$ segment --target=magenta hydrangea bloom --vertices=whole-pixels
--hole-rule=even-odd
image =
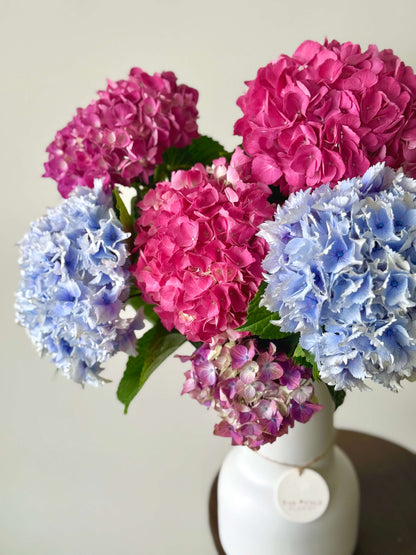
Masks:
[[[183,84],[178,86],[175,74],[171,72],[156,73],[152,76],[137,68],[133,68],[127,79],[114,82],[109,80],[106,90],[98,92],[99,98],[85,108],[78,108],[76,115],[68,125],[57,133],[54,141],[48,146],[49,160],[45,165],[45,177],[50,177],[58,181],[58,189],[65,199],[77,185],[93,187],[95,177],[101,179],[107,191],[115,184],[130,185],[133,180],[138,179],[146,183],[154,171],[155,166],[161,162],[163,151],[171,146],[184,147],[198,136],[196,119],[198,115],[196,107],[199,92]]]
[[[192,341],[206,341],[228,329],[233,329],[243,324],[250,300],[254,297],[262,278],[261,263],[266,253],[266,242],[257,236],[258,226],[273,215],[273,205],[266,201],[271,192],[267,186],[243,182],[239,177],[238,169],[245,165],[238,150],[238,164],[228,166],[223,158],[216,161],[210,169],[198,164],[190,170],[173,172],[171,182],[158,183],[154,190],[150,190],[139,204],[141,214],[137,221],[135,244],[139,252],[138,262],[131,270],[145,302],[156,305],[155,309],[165,327],[170,330],[174,327]]]
[[[334,41],[322,44],[305,40],[291,57],[284,55],[260,70],[253,81],[247,82],[248,91],[236,101],[245,115],[235,123],[235,133],[242,136],[244,149],[253,159],[253,176],[263,182],[275,185],[285,194],[327,183],[334,184],[341,179],[363,175],[370,166],[381,161],[396,169],[401,167],[408,176],[416,177],[416,75],[390,50],[379,51],[373,44],[363,53],[359,45]]]
[[[312,402],[314,390],[311,378],[311,371],[295,364],[286,354],[277,352],[275,345],[271,342],[265,350],[251,337],[230,339],[224,335],[209,344],[203,344],[193,355],[180,357],[183,362],[192,361],[192,368],[185,373],[186,379],[182,393],[187,393],[201,404],[218,412],[222,421],[214,426],[214,434],[225,437],[230,437],[233,445],[246,445],[253,449],[258,449],[261,445],[274,442],[276,438],[286,434],[296,421],[307,422],[316,411],[322,407]]]

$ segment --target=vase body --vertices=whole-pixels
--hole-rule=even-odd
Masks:
[[[315,391],[319,401],[325,408],[313,415],[308,424],[296,423],[287,435],[277,439],[275,443],[263,446],[257,453],[246,447],[233,447],[221,466],[218,484],[218,524],[221,543],[227,555],[335,555],[352,555],[357,542],[359,510],[359,487],[356,472],[351,462],[342,450],[334,445],[333,403],[325,384],[315,384]],[[277,501],[277,486],[294,468],[309,464],[308,468],[316,472],[324,479],[329,490],[329,503],[324,513],[312,522],[294,522],[282,514]]]

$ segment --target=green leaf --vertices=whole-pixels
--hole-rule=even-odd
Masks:
[[[231,153],[227,152],[221,144],[210,137],[205,136],[201,136],[193,140],[191,144],[183,148],[171,147],[164,152],[162,156],[163,162],[155,170],[153,178],[153,183],[169,179],[172,172],[181,169],[188,170],[198,162],[205,166],[212,164],[213,160],[220,157],[224,157],[229,161],[231,157]]]
[[[138,354],[134,357],[129,357],[124,375],[120,382],[117,392],[117,397],[125,406],[124,412],[127,413],[129,405],[147,380],[157,367],[171,354],[181,345],[186,341],[186,337],[176,331],[168,332],[159,321],[154,327],[149,330],[139,339],[137,344]]]
[[[131,290],[130,292],[130,296],[128,300],[129,304],[137,311],[143,307],[144,317],[150,322],[154,324],[159,321],[159,317],[154,311],[153,306],[145,302],[142,298],[140,293],[138,291],[137,293]]]
[[[259,306],[260,301],[265,290],[266,284],[262,282],[255,296],[249,305],[247,317],[245,324],[236,329],[239,331],[248,331],[252,334],[264,339],[275,340],[292,335],[281,331],[278,325],[272,323],[273,320],[277,320],[280,318],[277,312],[273,313],[263,306]]]
[[[294,362],[300,366],[304,366],[307,368],[312,368],[313,377],[315,381],[320,381],[319,370],[317,365],[313,354],[306,350],[305,350],[298,344],[295,349],[292,355]]]
[[[340,406],[342,405],[344,401],[346,396],[346,392],[343,390],[336,391],[334,387],[334,386],[327,385],[329,391],[334,402],[335,406],[335,410]]]
[[[113,197],[113,201],[115,212],[123,227],[124,231],[132,233],[133,229],[133,221],[123,201],[117,188],[115,187],[112,193]]]
[[[300,344],[298,344],[293,354],[292,353],[292,358],[297,364],[305,366],[309,368],[312,368],[313,364],[315,364],[315,359],[313,354],[308,351],[303,349]]]
[[[220,157],[225,157],[228,162],[230,161],[232,153],[227,152],[219,142],[207,136],[201,136],[198,138],[193,140],[189,148],[190,153],[194,164],[198,162],[202,163],[204,165],[210,165],[212,161]]]

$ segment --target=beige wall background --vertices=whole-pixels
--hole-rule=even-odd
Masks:
[[[27,231],[30,222],[60,200],[54,182],[41,178],[46,147],[60,128],[71,119],[76,107],[86,105],[109,76],[115,80],[125,77],[132,66],[139,66],[149,72],[173,70],[181,81],[200,89],[200,131],[222,141],[229,150],[238,145],[231,129],[240,112],[234,102],[244,90],[243,81],[254,77],[257,69],[283,53],[291,54],[306,37],[321,41],[326,37],[392,49],[408,64],[416,67],[415,23],[416,9],[414,0],[334,2],[330,0],[286,2],[267,0],[211,0],[203,3],[189,0],[117,1],[99,0],[0,0],[1,105],[2,231],[1,315],[0,432],[0,553],[9,555],[148,554],[215,554],[206,516],[209,487],[229,447],[228,441],[211,435],[214,417],[190,399],[180,397],[185,366],[172,357],[149,380],[125,417],[114,392],[123,370],[123,356],[112,359],[104,375],[114,382],[100,389],[82,388],[57,375],[50,362],[38,358],[24,331],[14,324],[13,297],[18,281],[16,241]],[[370,393],[352,392],[336,416],[337,425],[383,437],[416,451],[414,427],[416,383],[396,395],[377,387]],[[191,353],[189,345],[180,352]]]

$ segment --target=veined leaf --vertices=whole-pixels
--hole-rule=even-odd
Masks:
[[[305,366],[307,368],[312,368],[313,377],[315,381],[320,381],[319,370],[317,365],[313,354],[306,350],[305,350],[298,344],[295,349],[292,355],[292,359],[293,359],[295,363],[301,366]]]
[[[128,302],[136,311],[143,307],[144,317],[150,322],[154,324],[158,322],[159,318],[157,314],[153,311],[153,306],[145,302],[142,298],[139,292],[137,294],[131,292]]]
[[[273,313],[263,306],[259,306],[260,301],[266,286],[265,282],[262,282],[255,296],[252,300],[249,306],[246,322],[238,328],[238,331],[248,331],[252,334],[264,339],[275,340],[283,338],[293,334],[282,332],[278,326],[271,322],[280,319],[278,312]]]
[[[181,345],[186,341],[186,337],[176,331],[168,332],[159,321],[155,326],[149,330],[139,339],[137,344],[138,354],[134,357],[129,357],[124,375],[120,382],[117,392],[117,397],[125,406],[124,412],[127,413],[129,405],[151,375],[161,363]]]
[[[133,221],[123,201],[117,188],[115,187],[112,191],[114,208],[117,216],[121,223],[123,227],[124,231],[132,233],[133,229]]]
[[[335,406],[335,410],[340,406],[342,405],[344,401],[346,396],[346,392],[344,390],[340,390],[336,391],[334,387],[334,386],[327,385],[329,391],[334,402]]]
[[[213,160],[224,156],[228,162],[231,157],[231,153],[227,152],[221,144],[210,137],[205,136],[201,136],[193,140],[191,144],[183,148],[171,147],[164,152],[162,156],[163,162],[155,170],[153,178],[153,183],[169,179],[172,172],[181,169],[188,170],[197,163],[201,163],[204,166],[212,164]]]
[[[212,161],[220,157],[225,157],[228,162],[231,158],[232,153],[227,152],[219,142],[207,136],[201,136],[192,141],[191,145],[189,145],[189,150],[194,164],[198,162],[202,163],[204,165],[210,165]]]

